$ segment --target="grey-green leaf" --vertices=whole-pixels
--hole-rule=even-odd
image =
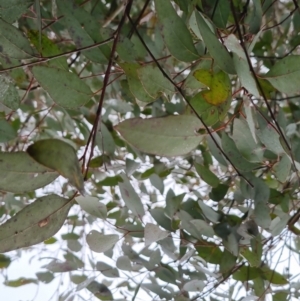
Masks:
[[[11,140],[12,140],[17,137],[17,133],[16,131],[6,119],[0,117],[0,143],[7,142]]]
[[[139,150],[146,153],[169,157],[182,155],[188,153],[198,146],[204,137],[200,135],[196,132],[201,128],[201,123],[195,116],[189,115],[180,115],[178,116],[171,116],[160,118],[143,119],[139,118],[128,119],[118,124],[115,128],[120,133],[124,140]]]
[[[55,171],[44,166],[38,163],[33,159],[25,152],[16,152],[14,153],[0,153],[0,190],[7,191],[15,193],[23,193],[33,191],[50,183],[56,179],[59,174]]]
[[[33,0],[1,0],[0,12],[1,18],[5,21],[9,23],[13,23],[33,4]]]
[[[72,185],[76,187],[84,195],[84,185],[83,178],[77,157],[75,149],[69,144],[61,140],[55,139],[46,139],[44,140],[40,140],[29,146],[27,150],[28,154],[35,160],[39,163],[47,167],[55,170],[61,175],[68,179]]]
[[[80,207],[88,213],[94,216],[98,217],[102,219],[106,219],[107,213],[107,209],[105,205],[106,204],[101,203],[98,198],[89,196],[84,197],[80,196],[76,198],[77,203],[81,206]]]
[[[156,225],[151,223],[147,223],[145,227],[144,234],[145,241],[145,245],[148,246],[152,244],[154,242],[161,240],[165,238],[169,235],[169,232],[168,232],[164,230],[160,229],[160,227]]]
[[[20,59],[18,60],[32,58],[36,54],[32,47],[31,47],[30,43],[23,33],[14,26],[6,22],[2,19],[0,19],[0,43],[1,51],[0,56],[5,57],[9,62],[11,58],[12,59]]]
[[[73,203],[74,202],[56,195],[52,194],[44,197],[39,198],[33,203],[25,207],[5,223],[0,226],[0,253],[2,253],[17,249],[34,245],[44,241],[55,234],[60,229],[64,222]]]
[[[247,59],[243,49],[235,35],[231,34],[225,39],[225,44],[227,48],[233,52],[233,60],[235,68],[241,82],[242,86],[248,90],[249,92],[257,97],[260,97],[260,94],[257,88],[256,83],[251,73]]]
[[[1,74],[0,77],[0,102],[9,108],[13,110],[15,110],[19,108],[20,100],[20,98],[17,90],[15,86],[7,76]]]
[[[189,62],[195,60],[199,58],[199,56],[193,42],[191,34],[181,18],[177,14],[170,1],[155,0],[155,6],[158,17],[161,24],[163,36],[168,49],[173,56],[177,59],[181,61]]]
[[[226,49],[220,42],[215,33],[212,32],[204,19],[204,17],[199,13],[195,13],[198,26],[200,32],[207,48],[209,52],[212,57],[216,62],[217,65],[224,71],[231,74],[235,74],[236,73],[232,59],[229,53]]]
[[[300,92],[300,55],[291,55],[277,61],[264,78],[266,78],[275,88],[281,92],[289,95],[294,94]]]
[[[135,215],[141,218],[144,216],[145,212],[140,198],[132,186],[128,179],[126,175],[122,174],[121,177],[122,175],[123,182],[120,182],[119,185],[120,191],[123,199],[128,209],[132,211],[134,215]]]
[[[33,75],[40,84],[44,90],[48,93],[55,103],[65,108],[73,109],[81,107],[89,101],[93,95],[88,85],[83,82],[76,74],[60,69],[44,66],[36,66],[32,68]]]
[[[60,13],[64,15],[61,22],[65,25],[68,30],[70,35],[74,42],[77,48],[81,48],[94,45],[96,42],[100,42],[103,40],[100,34],[99,25],[92,15],[80,7],[78,7],[70,1],[57,1],[57,3]],[[95,49],[85,50],[83,53],[87,58],[97,63],[101,63],[102,64],[107,63],[107,58],[99,48],[93,48]]]
[[[228,136],[225,132],[223,132],[222,137],[222,146],[224,151],[230,159],[236,168],[242,171],[251,171],[256,168],[260,166],[257,164],[250,162],[245,159],[237,148],[233,140],[230,138]]]
[[[115,234],[109,234],[105,235],[95,230],[93,230],[87,235],[86,240],[87,242],[92,251],[100,253],[107,251],[115,245],[119,239],[119,236]]]

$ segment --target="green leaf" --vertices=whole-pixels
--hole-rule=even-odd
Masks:
[[[232,139],[224,132],[222,134],[222,146],[224,151],[230,159],[236,168],[242,171],[251,171],[256,168],[260,166],[257,164],[250,162],[245,159],[244,158],[237,148]]]
[[[283,154],[280,159],[280,161],[273,166],[273,169],[276,177],[279,181],[283,183],[286,182],[287,179],[290,173],[291,167],[291,163],[292,165],[290,158],[285,154]]]
[[[29,42],[22,32],[20,31],[14,26],[5,22],[3,19],[0,19],[0,44],[1,54],[8,62],[12,59],[18,59],[18,60],[31,58],[35,56],[35,52],[31,47]]]
[[[0,12],[1,18],[5,21],[9,23],[13,23],[33,4],[33,0],[1,0]]]
[[[255,267],[259,267],[261,264],[261,257],[256,253],[251,251],[249,248],[245,247],[243,248],[241,248],[240,253],[242,257],[243,257],[249,262],[250,266]]]
[[[42,57],[49,57],[61,54],[62,52],[55,43],[44,34],[41,35],[41,42],[40,39],[40,35],[38,31],[30,31],[28,34],[30,41],[35,47],[36,49],[40,50]],[[69,68],[67,62],[66,58],[61,58],[51,59],[48,64],[49,66],[54,67],[68,71]],[[41,43],[41,48],[40,45],[40,41]]]
[[[275,88],[281,92],[289,95],[299,93],[300,91],[300,55],[292,55],[284,57],[284,58],[275,62],[275,64],[265,76],[264,78],[268,80]]]
[[[255,34],[258,32],[259,32],[261,25],[263,12],[262,9],[262,5],[260,0],[253,0],[253,6],[246,18],[245,21],[245,25],[246,23],[249,27],[249,32],[253,34]]]
[[[39,164],[26,153],[25,152],[5,153],[0,153],[0,190],[12,192],[17,193],[23,193],[33,191],[50,183],[58,177],[58,173],[52,169],[50,169]]]
[[[158,68],[154,65],[152,65],[148,64],[136,70],[139,78],[145,90],[154,100],[158,98],[161,94],[165,96],[169,99],[171,99],[171,98],[175,92],[175,88],[171,82],[166,78]]]
[[[201,34],[207,48],[210,54],[220,68],[227,73],[234,74],[236,73],[231,56],[230,55],[226,49],[220,42],[218,38],[215,33],[211,31],[204,18],[201,13],[195,12],[197,22],[199,30]]]
[[[219,121],[223,121],[223,120],[227,114],[228,110],[230,109],[231,99],[229,98],[222,103],[217,106],[209,103],[207,101],[204,97],[205,92],[201,92],[197,94],[190,100],[190,104],[194,109],[201,117],[206,124],[207,126],[211,126],[215,124],[215,123]]]
[[[242,282],[250,280],[252,280],[259,277],[261,273],[261,271],[259,268],[247,266],[241,266],[233,275],[233,279],[238,280]]]
[[[11,80],[6,76],[0,74],[0,102],[9,108],[13,110],[19,109],[20,99],[17,89]]]
[[[115,234],[109,234],[105,235],[95,230],[93,230],[86,236],[86,241],[92,251],[99,253],[102,253],[110,249],[118,242],[119,238],[119,236]]]
[[[233,52],[233,60],[235,68],[237,72],[238,76],[241,81],[242,86],[246,89],[252,94],[257,97],[260,97],[260,94],[257,88],[256,83],[250,70],[248,62],[245,54],[243,49],[235,35],[231,34],[225,39],[225,44],[227,48]]]
[[[215,264],[220,264],[223,256],[223,253],[218,246],[211,242],[199,241],[198,242],[195,246],[196,249],[200,257],[204,259],[207,262]]]
[[[192,37],[189,31],[181,18],[177,14],[170,1],[165,1],[155,0],[155,6],[159,21],[161,25],[163,37],[167,47],[171,54],[177,59],[181,61],[188,62],[195,60],[199,58],[197,51],[193,43]]]
[[[19,278],[15,280],[6,281],[5,280],[4,285],[11,287],[19,287],[24,285],[33,283],[36,284],[38,283],[36,279],[28,278],[20,277],[22,278]]]
[[[210,169],[202,165],[195,163],[194,165],[196,170],[198,174],[202,179],[204,181],[208,184],[212,186],[213,187],[217,187],[219,184],[220,183],[218,178],[214,173],[210,171]]]
[[[203,213],[207,219],[214,223],[216,223],[218,222],[220,218],[220,214],[215,211],[205,204],[203,201],[199,200],[198,203]]]
[[[213,201],[218,202],[222,200],[225,196],[226,195],[229,188],[229,186],[222,184],[220,184],[216,187],[212,188],[211,193],[210,191],[209,196]]]
[[[76,74],[60,69],[44,66],[36,66],[32,68],[33,75],[42,87],[50,96],[56,104],[65,108],[74,109],[78,108],[86,103],[90,100],[93,95],[88,85],[85,84]]]
[[[119,182],[119,187],[121,194],[122,197],[125,203],[129,210],[131,210],[134,215],[139,217],[140,218],[144,217],[145,212],[140,198],[130,183],[126,175],[123,174],[121,175],[123,182]]]
[[[208,91],[204,90],[202,93],[203,98],[209,103],[217,106],[223,103],[230,97],[231,93],[231,83],[228,75],[222,71],[216,73],[212,73],[210,70],[200,69],[194,72],[194,77],[200,82],[204,84],[208,87]]]
[[[120,66],[124,71],[125,72],[131,93],[140,101],[147,103],[147,102],[151,102],[154,100],[153,99],[145,89],[140,80],[137,71],[142,67],[138,64],[134,63],[119,63]]]
[[[176,284],[176,277],[175,273],[171,272],[173,271],[164,267],[160,267],[155,271],[156,273],[156,277],[157,277],[162,280],[168,283]]]
[[[127,142],[139,150],[148,153],[163,156],[176,156],[186,154],[193,150],[202,141],[203,137],[196,133],[201,126],[200,121],[194,116],[180,115],[178,116],[171,116],[160,118],[143,119],[139,118],[128,119],[118,124],[115,128]]]
[[[203,220],[197,219],[195,219],[190,221],[193,226],[194,224],[194,228],[195,227],[199,234],[209,237],[213,237],[214,235],[214,231],[212,227],[208,223]]]
[[[17,137],[17,133],[14,128],[13,128],[9,122],[7,122],[5,118],[1,118],[0,116],[0,143],[7,142],[16,138]]]
[[[121,256],[119,257],[118,258],[116,264],[117,268],[123,270],[128,271],[132,271],[132,267],[130,259],[129,260],[128,256]]]
[[[10,257],[7,256],[3,254],[0,254],[0,269],[6,268],[10,265],[11,261]]]
[[[104,203],[99,202],[99,199],[94,197],[88,196],[84,197],[80,196],[76,198],[76,202],[80,205],[81,208],[90,214],[94,216],[98,217],[102,219],[106,219],[107,213],[107,209]]]
[[[171,221],[171,219],[164,214],[164,209],[162,208],[156,208],[149,210],[149,211],[151,215],[157,223],[160,226],[169,231],[173,231]]]
[[[288,299],[289,293],[289,292],[278,292],[274,294],[273,297],[273,301],[286,301],[291,299],[289,297]]]
[[[64,15],[61,22],[64,24],[68,31],[77,48],[81,48],[94,45],[94,44],[103,40],[100,34],[99,25],[96,19],[86,11],[80,7],[78,7],[70,1],[57,1],[57,5],[60,13]],[[90,60],[91,60],[97,63],[103,64],[107,63],[107,58],[99,48],[93,48],[95,49],[86,50],[82,53]]]
[[[266,266],[264,266],[259,270],[261,270],[262,276],[262,277],[270,282],[270,283],[280,285],[285,285],[289,283],[285,277],[279,273],[273,270],[272,270]]]
[[[102,274],[106,277],[112,278],[119,277],[119,273],[117,269],[111,266],[104,262],[97,262],[96,267],[97,270],[101,272],[101,274]]]
[[[54,278],[54,277],[53,273],[49,272],[40,272],[36,273],[36,275],[39,281],[46,284],[51,282]]]
[[[243,119],[239,119],[235,118],[234,121],[232,138],[235,143],[237,148],[243,156],[246,159],[251,162],[261,162],[263,158],[263,154],[264,150],[262,146],[258,145],[257,144],[254,140],[249,128],[247,124]]]
[[[35,160],[39,163],[47,167],[55,170],[61,175],[69,180],[71,184],[77,188],[84,195],[84,185],[83,178],[77,157],[76,152],[73,147],[69,144],[61,140],[55,139],[46,139],[44,140],[40,140],[29,146],[27,150],[28,154]]]
[[[160,227],[156,225],[151,223],[147,223],[145,227],[144,233],[145,245],[145,246],[149,246],[150,245],[154,242],[161,240],[169,236],[169,232],[168,232],[164,230],[160,229]]]
[[[0,226],[0,252],[4,253],[13,250],[34,245],[39,243],[56,234],[63,224],[73,203],[73,202],[68,199],[63,198],[53,194],[39,198],[33,203],[25,207],[10,219]]]
[[[285,153],[280,141],[280,136],[276,129],[275,131],[274,125],[269,124],[263,117],[258,114],[257,119],[259,127],[258,127],[256,132],[257,136],[260,140],[266,147],[269,150],[278,155]]]

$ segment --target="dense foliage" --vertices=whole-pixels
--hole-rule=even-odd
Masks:
[[[299,1],[247,0],[129,0],[43,1],[23,0],[0,0],[0,253],[1,285],[17,287],[27,284],[39,286],[43,283],[50,284],[59,277],[71,282],[67,287],[59,286],[52,300],[90,300],[96,297],[102,300],[290,300],[299,298],[300,208],[299,204],[300,168],[299,102],[300,82],[300,14]],[[41,259],[40,269],[32,279],[20,271],[20,278],[13,279],[8,276],[11,264],[27,252]]]

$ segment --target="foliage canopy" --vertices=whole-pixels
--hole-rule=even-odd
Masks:
[[[27,284],[49,283],[62,275],[72,281],[68,290],[60,288],[57,300],[82,300],[93,295],[102,300],[286,300],[299,299],[299,272],[292,267],[298,265],[300,248],[299,201],[300,137],[298,128],[300,119],[300,56],[299,52],[300,10],[298,1],[247,0],[136,0],[40,1],[0,0],[0,254],[0,267],[3,271],[4,286],[18,287]],[[45,259],[35,278],[11,279],[4,273],[15,259],[26,251]]]

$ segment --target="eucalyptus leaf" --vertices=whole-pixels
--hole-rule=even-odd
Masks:
[[[54,170],[44,166],[38,163],[33,159],[25,152],[18,152],[12,153],[4,152],[0,152],[0,190],[7,191],[17,193],[21,193],[33,191],[50,183],[56,179],[59,174]]]
[[[32,204],[28,205],[0,226],[0,252],[4,253],[9,251],[34,245],[43,241],[54,235],[60,229],[64,222],[73,203],[73,201],[61,197],[53,194],[39,198],[34,202]]]
[[[171,116],[160,118],[143,119],[139,118],[128,119],[118,124],[115,128],[127,142],[139,150],[147,153],[165,156],[175,156],[185,154],[193,150],[201,141],[204,137],[195,132],[202,127],[200,121],[194,116],[180,115],[178,116]]]
[[[73,147],[69,144],[61,140],[55,139],[46,139],[44,140],[40,140],[36,142],[28,147],[27,152],[31,157],[39,163],[49,168],[56,170],[60,174],[69,180],[72,185],[74,186],[83,194],[85,193],[84,188],[83,177],[80,168],[76,153]]]

